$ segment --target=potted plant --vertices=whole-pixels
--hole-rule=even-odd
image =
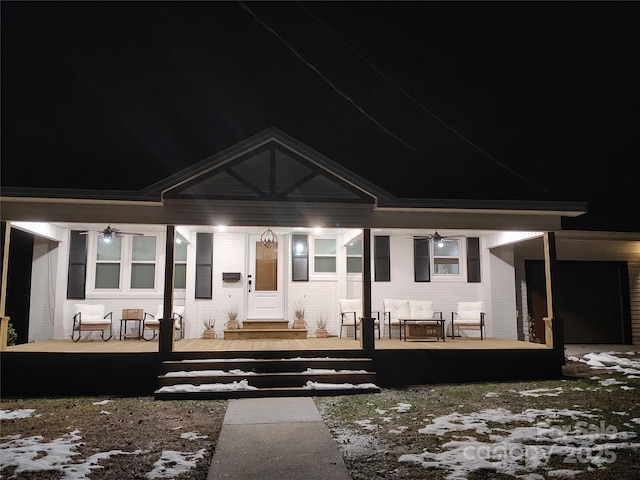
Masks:
[[[207,319],[203,320],[203,322],[205,329],[203,332],[202,337],[204,339],[215,339],[216,337],[215,325],[216,321],[213,317],[209,316]]]
[[[238,313],[236,308],[232,308],[234,309],[230,309],[227,313],[227,320],[226,325],[225,323],[227,329],[239,329],[239,323],[237,319]]]
[[[295,319],[293,323],[293,329],[302,329],[306,328],[306,323],[304,318],[305,316],[305,311],[304,307],[299,304],[294,307],[294,311]]]
[[[326,320],[323,319],[322,314],[317,322],[316,337],[319,338],[327,338],[328,336],[328,332],[326,328]]]

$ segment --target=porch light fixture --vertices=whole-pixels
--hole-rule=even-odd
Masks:
[[[268,248],[270,248],[274,246],[277,246],[278,242],[277,235],[269,228],[264,232],[262,233],[261,237],[261,241],[264,246]]]

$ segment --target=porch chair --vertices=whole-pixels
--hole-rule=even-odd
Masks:
[[[145,312],[143,322],[143,329],[142,336],[143,340],[150,341],[157,337],[160,327],[160,319],[163,318],[163,306],[161,303],[157,308],[155,315]],[[184,318],[185,306],[173,306],[174,329],[177,334],[177,339],[184,339]],[[147,329],[153,332],[151,338],[146,338],[144,334]]]
[[[411,318],[410,309],[408,300],[388,299],[383,299],[383,321],[387,326],[389,338],[390,340],[392,337],[392,328],[397,326],[399,338],[401,335],[401,324],[400,319],[406,319]]]
[[[71,337],[72,341],[76,342],[80,340],[82,332],[91,331],[100,331],[102,340],[107,341],[113,337],[113,321],[112,312],[105,314],[105,305],[101,304],[86,304],[75,304],[74,308],[76,312],[73,317],[73,324]],[[109,336],[105,339],[105,331],[109,330]]]
[[[455,329],[457,326],[459,334],[461,329],[475,329],[480,331],[480,339],[483,340],[486,335],[485,328],[485,321],[484,302],[458,302],[458,312],[452,312],[451,321],[451,338],[463,336],[460,334],[455,336]]]
[[[362,299],[339,299],[340,311],[340,332],[339,337],[341,338],[343,328],[353,326],[354,328],[354,339],[357,340],[357,331],[360,324],[360,320],[362,317]],[[379,312],[372,312],[372,317],[375,313],[374,322],[374,329],[378,329],[378,338],[381,339]]]

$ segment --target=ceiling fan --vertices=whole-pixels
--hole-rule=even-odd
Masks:
[[[448,236],[440,235],[437,230],[435,233],[431,235],[426,235],[426,238],[428,238],[432,240],[434,245],[438,246],[440,248],[444,246],[444,240],[447,239],[464,237],[464,235],[446,235]]]
[[[124,235],[143,236],[144,234],[140,233],[121,231],[123,230],[111,227],[109,224],[105,229],[101,230],[94,231],[97,232],[99,237],[101,237],[107,244],[114,238],[120,237]],[[81,235],[85,235],[89,234],[92,230],[88,230],[79,232]]]

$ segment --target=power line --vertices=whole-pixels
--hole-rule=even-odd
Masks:
[[[296,1],[295,3],[329,32],[338,40],[368,65],[377,73],[397,89],[420,108],[431,116],[461,139],[483,155],[491,160],[499,166],[525,182],[556,198],[560,198],[556,194],[550,191],[525,177],[500,161],[477,145],[429,109],[413,96],[399,85],[341,37],[314,14],[304,7],[300,2]]]
[[[308,61],[290,44],[279,34],[272,28],[266,24],[248,7],[242,2],[238,1],[239,5],[252,16],[268,31],[274,35],[297,57],[318,75],[339,95],[347,101],[362,114],[387,134],[399,142],[404,146],[414,152],[419,153],[416,149],[404,141],[399,137],[385,127],[377,120],[369,114],[351,98],[343,92],[333,83],[317,68]]]

